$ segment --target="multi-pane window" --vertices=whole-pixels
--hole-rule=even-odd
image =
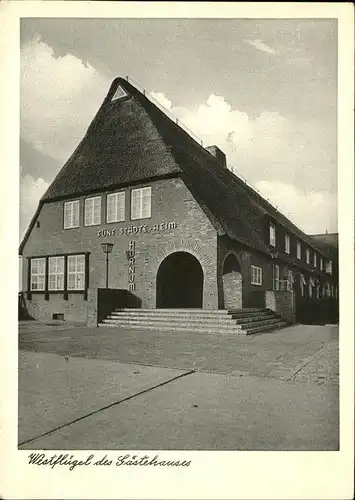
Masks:
[[[46,258],[35,258],[31,260],[31,274],[30,276],[31,290],[45,290],[45,278],[46,262]]]
[[[313,262],[314,267],[317,267],[317,255],[314,251],[314,255]]]
[[[270,245],[275,247],[276,245],[276,228],[274,224],[270,223],[269,230],[269,241]]]
[[[285,236],[285,253],[290,254],[290,237],[287,233]]]
[[[131,192],[131,220],[149,218],[151,215],[151,187],[144,187],[146,188],[133,189]]]
[[[262,284],[262,268],[255,266],[252,265],[251,268],[251,284],[261,286]]]
[[[279,265],[275,264],[273,267],[273,289],[277,291],[281,290],[280,289],[280,269]]]
[[[67,271],[67,290],[83,290],[85,286],[85,255],[69,255],[67,265],[68,266]]]
[[[323,271],[323,259],[321,256],[320,261],[320,270]]]
[[[307,248],[305,253],[306,257],[306,263],[309,264],[310,262],[310,250],[308,249]]]
[[[101,196],[97,196],[99,197],[94,197],[85,199],[85,207],[84,222],[85,226],[97,225],[101,223]]]
[[[64,256],[60,256],[56,257],[50,257],[48,260],[48,290],[52,291],[57,290],[64,290]]]
[[[332,274],[332,261],[327,261],[326,266],[326,273],[331,274]]]
[[[301,259],[301,244],[298,240],[297,245],[297,258],[300,259]]]
[[[76,201],[65,202],[64,205],[64,229],[68,229],[72,228],[79,227],[79,209],[80,205],[79,200],[74,200]]]
[[[107,203],[106,220],[108,223],[113,222],[119,222],[125,220],[125,192],[120,192],[107,195]]]

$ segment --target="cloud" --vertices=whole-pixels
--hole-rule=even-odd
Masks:
[[[249,182],[253,186],[260,190],[276,204],[302,228],[308,231],[336,230],[336,152],[332,150],[323,124],[311,121],[303,122],[287,119],[277,112],[264,111],[253,120],[247,114],[232,107],[223,96],[211,94],[205,103],[194,109],[174,106],[163,93],[153,93],[158,95],[161,103],[166,101],[170,104],[168,110],[202,140],[205,146],[215,144],[227,154],[227,160],[235,174]]]
[[[80,59],[70,54],[56,57],[52,48],[46,44],[38,37],[28,42],[21,51],[21,134],[24,140],[40,151],[62,161],[66,160],[78,144],[106,94],[110,82],[93,67]]]
[[[326,229],[330,232],[337,232],[337,196],[315,191],[305,194],[296,190],[295,186],[279,182],[260,181],[256,183],[256,187],[263,196],[269,199],[272,204],[277,205],[278,209],[285,215],[289,217],[292,221],[308,234],[325,233]]]
[[[170,110],[171,106],[172,106],[172,102],[168,99],[166,97],[163,93],[159,92],[151,92],[150,94],[158,103],[162,105],[165,109]]]
[[[150,94],[208,145],[216,144],[226,153],[229,163],[233,165],[235,173],[255,185],[261,181],[293,186],[297,194],[306,197],[315,190],[322,196],[336,193],[336,152],[333,147],[334,139],[329,137],[326,126],[314,119],[299,121],[286,118],[276,111],[265,110],[255,118],[235,108],[221,95],[211,92],[206,101],[195,107],[175,106],[168,96],[158,89]],[[37,38],[25,44],[21,53],[21,137],[39,151],[64,163],[81,140],[89,124],[103,100],[111,82],[91,65],[72,55],[56,56],[52,48]],[[54,177],[55,172],[51,175],[32,171],[26,167],[35,182],[40,182]],[[259,50],[276,51],[259,40],[248,40]]]
[[[244,42],[247,43],[252,46],[259,50],[270,54],[275,55],[277,54],[277,51],[269,45],[259,39],[250,40],[248,39],[244,39]]]
[[[42,177],[36,178],[28,174],[27,174],[22,177],[20,185],[20,238],[21,240],[37,208],[40,199],[49,186],[49,184]]]

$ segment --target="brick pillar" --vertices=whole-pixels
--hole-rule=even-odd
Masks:
[[[97,327],[98,325],[98,289],[94,288],[96,289],[88,289],[87,296],[87,326],[90,327]]]

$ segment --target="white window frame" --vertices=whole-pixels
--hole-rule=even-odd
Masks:
[[[287,272],[287,279],[286,286],[288,291],[292,291],[293,290],[293,286],[294,280],[292,269],[289,269]]]
[[[305,259],[307,264],[310,264],[310,250],[307,248],[305,252]]]
[[[111,101],[113,101],[121,99],[127,96],[128,95],[124,89],[119,85],[118,85],[112,98]]]
[[[64,229],[68,229],[75,228],[79,227],[80,215],[80,201],[78,200],[74,200],[72,201],[64,202],[64,210],[63,208],[64,216],[63,225]]]
[[[30,273],[30,287],[31,291],[45,291],[46,275],[46,257],[40,258],[30,258],[30,265],[31,266]],[[43,264],[43,271],[41,268],[38,273],[38,267],[34,273],[34,266],[35,262],[38,266],[39,263]],[[38,286],[40,283],[41,287]],[[43,280],[41,279],[38,278],[43,278]]]
[[[323,259],[324,258],[320,257],[320,270],[323,271]]]
[[[54,291],[58,290],[63,291],[64,289],[64,280],[65,256],[55,256],[53,257],[48,257],[48,291]],[[52,284],[54,280],[54,287]]]
[[[84,202],[84,226],[88,227],[89,226],[93,226],[101,224],[101,216],[102,196],[93,196],[95,197],[86,198]],[[96,205],[98,206],[98,211],[96,211]]]
[[[327,260],[326,267],[326,273],[331,275],[332,273],[332,262],[330,259],[328,262]]]
[[[111,193],[107,194],[106,203],[106,222],[108,223],[121,222],[125,221],[125,191],[121,191],[119,192]],[[113,210],[111,213],[109,210],[109,205],[112,199]]]
[[[300,274],[300,285],[301,293],[301,297],[304,297],[304,285],[308,284],[307,283],[305,279],[303,274]]]
[[[86,266],[85,259],[85,254],[77,254],[73,255],[67,255],[67,292],[78,290],[85,290],[85,271],[86,273],[85,264]],[[83,268],[82,271],[79,267],[80,263],[78,265],[78,260],[83,260]],[[71,286],[71,275],[74,279],[74,286]],[[71,262],[75,263],[74,264],[74,270],[72,267]],[[82,282],[82,285],[79,283]]]
[[[251,266],[251,284],[253,285],[262,286],[262,268],[258,266],[252,265]]]
[[[316,269],[317,265],[317,254],[318,253],[314,252],[313,261],[313,265]]]
[[[275,224],[271,223],[269,225],[269,244],[274,247],[276,246],[276,228]]]
[[[297,241],[297,259],[299,259],[299,261],[302,257],[302,251],[301,242],[299,241]]]
[[[313,278],[311,276],[309,279],[308,285],[309,293],[309,297],[312,298],[313,294],[313,289],[315,286],[315,282]]]
[[[131,191],[131,220],[145,219],[151,217],[151,186],[141,188],[133,189]],[[144,211],[144,204],[143,202],[146,197],[148,200],[148,210]]]
[[[290,236],[289,234],[285,234],[285,253],[290,254]]]

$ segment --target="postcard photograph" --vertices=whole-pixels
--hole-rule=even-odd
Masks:
[[[337,158],[337,20],[190,19],[21,19],[21,226],[21,281],[19,297],[19,448],[54,449],[332,450],[339,448],[338,393],[338,299]]]
[[[37,2],[31,12],[24,7],[11,29],[18,39],[18,68],[12,72],[16,107],[12,107],[16,131],[8,135],[9,150],[17,152],[19,234],[12,254],[19,266],[16,278],[13,349],[3,351],[17,360],[15,390],[5,364],[3,370],[17,408],[6,440],[16,448],[10,461],[19,460],[21,483],[32,498],[60,498],[73,498],[119,498],[109,475],[119,474],[122,498],[179,498],[231,498],[279,498],[275,487],[283,484],[281,498],[302,494],[301,471],[309,477],[311,498],[331,498],[337,483],[329,473],[348,474],[352,459],[339,463],[346,453],[343,420],[347,418],[350,442],[352,425],[342,405],[352,405],[353,395],[345,388],[353,376],[352,327],[343,320],[353,312],[352,289],[344,287],[345,278],[353,282],[352,242],[347,241],[352,200],[342,213],[352,174],[350,149],[344,148],[346,106],[343,99],[349,89],[344,78],[344,30],[336,15],[286,16],[211,15],[183,15],[177,5],[175,15],[152,14],[145,7],[128,15],[108,1],[100,16],[97,2],[65,2]],[[324,490],[316,482],[316,461],[321,460]],[[101,481],[112,488],[106,495],[97,489]],[[20,498],[20,483],[6,482]],[[76,488],[67,497],[68,473]],[[259,481],[245,474],[258,469]],[[220,479],[208,473],[214,463]],[[238,469],[240,485],[230,482]],[[195,475],[195,489],[187,489]]]

